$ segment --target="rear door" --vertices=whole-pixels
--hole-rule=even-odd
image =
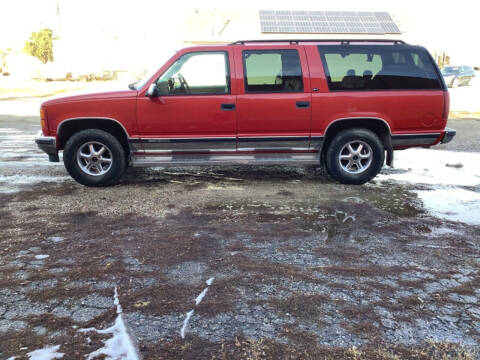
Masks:
[[[234,46],[236,73],[242,83],[237,86],[238,92],[236,105],[237,109],[237,147],[238,151],[261,150],[283,151],[308,149],[310,133],[311,107],[311,98],[309,82],[309,74],[303,46],[269,46],[248,45],[244,46]]]

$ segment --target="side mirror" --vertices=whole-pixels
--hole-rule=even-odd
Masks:
[[[157,83],[151,83],[146,93],[144,94],[148,97],[154,97],[158,96],[158,90],[156,84]]]

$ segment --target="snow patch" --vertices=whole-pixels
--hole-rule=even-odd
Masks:
[[[114,303],[116,306],[118,315],[113,326],[106,329],[101,329],[91,328],[81,329],[78,331],[84,333],[92,331],[101,334],[112,334],[111,338],[105,341],[103,347],[87,355],[85,359],[89,360],[94,359],[100,356],[105,356],[105,360],[140,360],[132,340],[129,335],[122,316],[122,308],[119,301],[117,288],[115,286],[114,293]],[[91,342],[89,336],[86,341]]]
[[[35,259],[39,260],[43,260],[44,259],[49,258],[49,255],[45,254],[41,254],[39,255],[35,255]]]
[[[474,192],[459,188],[444,189],[426,190],[415,191],[423,202],[427,210],[435,216],[455,221],[460,221],[472,224],[480,224],[480,193]]]
[[[57,182],[64,181],[70,178],[66,176],[43,176],[21,175],[11,175],[9,176],[0,176],[0,183],[7,183],[10,185],[14,184],[19,185],[32,184],[42,182]]]
[[[207,287],[196,297],[195,302],[195,306],[199,305],[207,293],[210,285],[213,283],[214,277],[212,277],[207,280],[206,281]],[[183,323],[183,325],[180,331],[181,338],[185,338],[185,332],[189,321],[194,312],[193,308],[192,310],[187,313]]]
[[[208,287],[206,287],[197,297],[195,300],[195,304],[196,306],[201,302],[208,291]]]
[[[436,228],[432,228],[431,231],[430,236],[441,236],[446,235],[457,234],[458,232],[458,230],[457,229],[453,229],[443,226]]]
[[[395,152],[395,168],[384,172],[378,175],[377,179],[381,181],[392,180],[413,183],[419,183],[433,185],[442,185],[473,186],[480,183],[480,153],[454,152],[441,150],[423,149],[409,149]],[[464,166],[460,168],[446,166],[453,163],[460,163]]]
[[[0,133],[3,134],[14,134],[21,133],[21,131],[17,129],[13,128],[0,128]]]
[[[433,215],[441,218],[473,224],[480,224],[480,153],[456,152],[426,149],[410,149],[403,151],[396,151],[395,156],[395,169],[385,170],[377,176],[379,181],[395,181],[413,184],[425,184],[424,189],[414,191],[423,202],[426,209]]]
[[[26,354],[29,356],[29,360],[48,360],[59,359],[63,358],[64,354],[62,353],[56,352],[60,349],[60,345],[55,345],[57,346],[47,346],[42,349],[35,350]]]
[[[190,310],[186,315],[186,318],[184,320],[183,325],[180,332],[182,338],[185,338],[185,331],[187,327],[189,321],[194,312],[194,310]]]
[[[57,236],[51,236],[53,237],[49,237],[47,240],[51,241],[55,243],[61,242],[65,240],[63,237]]]

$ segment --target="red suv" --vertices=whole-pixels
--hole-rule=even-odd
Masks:
[[[325,167],[332,177],[343,183],[362,184],[374,178],[385,162],[392,167],[394,150],[450,142],[456,131],[445,128],[449,109],[449,95],[439,69],[426,49],[396,40],[269,40],[265,41],[239,41],[228,45],[191,47],[181,50],[154,74],[120,91],[65,97],[44,102],[40,110],[42,133],[35,138],[38,146],[48,154],[51,161],[59,161],[58,151],[63,149],[63,161],[68,172],[79,183],[90,186],[110,185],[118,181],[129,165],[138,166],[237,164],[319,164]]]

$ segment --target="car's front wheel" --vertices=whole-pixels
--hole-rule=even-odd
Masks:
[[[378,136],[373,132],[367,129],[357,128],[343,130],[337,134],[328,145],[326,156],[326,166],[330,175],[338,181],[344,184],[363,184],[374,178],[380,171],[383,165],[385,158],[385,151],[382,143]]]
[[[112,185],[118,181],[124,172],[127,166],[127,162],[124,149],[122,145],[116,137],[105,131],[97,129],[87,129],[74,134],[67,142],[64,149],[63,158],[64,164],[69,174],[79,183],[88,186],[105,186]]]

